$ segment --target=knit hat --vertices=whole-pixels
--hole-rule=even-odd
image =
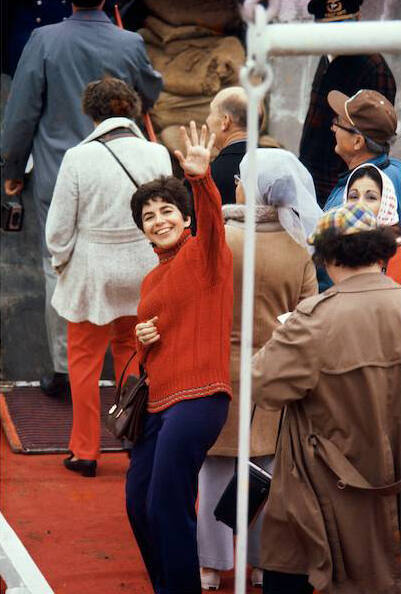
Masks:
[[[379,144],[387,143],[396,133],[397,123],[397,116],[394,108],[390,101],[383,95],[377,91],[362,89],[351,97],[335,90],[328,93],[327,99],[330,106],[336,113],[345,119],[364,136]]]
[[[362,4],[364,0],[344,0],[340,1],[326,0],[311,0],[308,4],[308,9],[309,13],[313,14],[317,21],[327,22],[340,21],[354,19],[359,15],[359,8]]]
[[[378,227],[377,219],[371,210],[367,207],[356,204],[348,204],[338,208],[334,208],[324,214],[319,220],[315,230],[308,238],[308,244],[314,245],[316,238],[326,231],[330,229],[336,230],[340,235],[349,235],[364,231],[372,231]]]

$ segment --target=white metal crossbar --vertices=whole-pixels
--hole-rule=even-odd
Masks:
[[[291,55],[328,54],[341,55],[346,54],[397,53],[401,51],[401,20],[394,21],[376,21],[333,23],[312,23],[278,24],[267,25],[259,43],[259,48],[266,56]]]

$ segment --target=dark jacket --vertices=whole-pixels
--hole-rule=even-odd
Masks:
[[[1,71],[12,76],[13,76],[23,49],[32,31],[39,27],[59,22],[70,16],[72,11],[71,3],[64,0],[42,0],[39,2],[36,0],[2,0],[1,39]]]
[[[396,86],[394,78],[384,58],[380,54],[365,55],[338,56],[330,62],[326,56],[321,57],[312,85],[310,103],[303,130],[300,147],[300,160],[307,168],[314,179],[319,206],[323,207],[329,194],[337,182],[338,175],[347,169],[345,162],[334,152],[335,142],[334,135],[330,128],[334,114],[327,101],[327,95],[332,90],[337,90],[351,96],[361,89],[372,89],[380,92],[394,104]]]
[[[220,193],[222,200],[222,204],[235,203],[235,191],[234,174],[239,174],[239,165],[246,152],[246,140],[234,142],[222,149],[211,165],[211,171],[213,179]]]

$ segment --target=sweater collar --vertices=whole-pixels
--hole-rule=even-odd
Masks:
[[[155,246],[153,248],[156,254],[158,255],[160,263],[164,263],[173,259],[180,250],[185,243],[190,239],[191,235],[190,229],[184,229],[183,233],[178,241],[173,247],[169,248],[163,248]]]

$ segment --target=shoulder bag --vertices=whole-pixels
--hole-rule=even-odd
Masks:
[[[135,352],[128,361],[121,375],[115,397],[115,402],[108,412],[106,419],[106,425],[109,431],[116,437],[120,439],[127,438],[134,446],[142,435],[143,429],[143,420],[147,409],[148,395],[148,386],[146,382],[147,375],[142,366],[140,368],[140,376],[128,375],[126,382],[122,386],[125,373],[136,352]]]
[[[261,467],[248,460],[249,482],[248,507],[248,527],[255,521],[266,502],[269,494],[272,475]],[[234,474],[223,493],[214,511],[216,520],[221,521],[231,528],[236,534],[237,510],[237,466],[238,460],[236,459]],[[277,442],[279,437],[283,416],[283,411],[280,418]],[[256,405],[252,411],[251,424],[256,410]]]

